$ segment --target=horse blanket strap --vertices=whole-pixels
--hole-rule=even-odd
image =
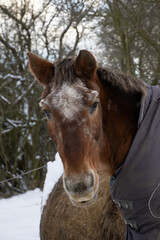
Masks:
[[[113,199],[119,206],[126,224],[125,240],[160,240],[160,86],[154,86],[146,85],[147,92],[146,96],[142,99],[141,108],[139,116],[138,127],[136,134],[124,163],[116,172],[111,179],[111,194]]]
[[[138,227],[136,222],[125,220],[125,224],[129,226],[133,229],[137,231],[138,231]]]
[[[133,202],[131,201],[115,200],[113,200],[115,203],[116,205],[117,203],[120,208],[133,210]]]

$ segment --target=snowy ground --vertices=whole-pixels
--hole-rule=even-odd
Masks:
[[[56,161],[47,163],[48,168],[43,193],[38,189],[33,190],[35,191],[29,191],[23,194],[7,199],[0,200],[0,240],[39,240],[39,225],[42,205],[44,206],[48,195],[53,188],[54,185],[62,174],[63,172],[63,167],[60,158],[58,154],[56,154]]]
[[[39,227],[41,203],[41,199],[42,193],[39,189],[35,189],[34,191],[28,191],[27,193],[16,196],[6,200],[0,200],[0,240],[39,240]]]

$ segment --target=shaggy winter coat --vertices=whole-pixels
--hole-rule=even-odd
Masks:
[[[123,220],[119,210],[112,200],[109,191],[109,179],[106,178],[106,173],[99,173],[100,177],[100,185],[99,189],[98,198],[95,204],[89,207],[83,208],[78,208],[73,206],[65,191],[64,191],[62,179],[61,177],[59,181],[55,186],[50,195],[46,205],[43,210],[42,217],[41,215],[40,234],[41,240],[124,240],[124,220]]]

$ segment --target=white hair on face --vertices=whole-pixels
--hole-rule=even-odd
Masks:
[[[52,106],[58,112],[59,112],[64,119],[62,117],[63,120],[67,119],[68,120],[76,119],[76,117],[80,111],[84,108],[84,99],[86,99],[84,96],[87,95],[87,99],[90,103],[90,101],[96,101],[96,100],[98,96],[99,95],[97,91],[93,90],[89,90],[84,84],[79,82],[80,83],[68,84],[64,83],[60,89],[54,88],[53,88],[51,93],[50,93],[46,99],[42,99],[39,104],[41,107],[45,107],[45,105]]]
[[[43,107],[43,105],[47,103],[45,99],[43,99],[39,102],[39,106],[42,107]]]
[[[95,100],[96,102],[96,98],[97,99],[99,95],[98,91],[94,90],[92,90],[89,95],[88,101],[89,100]]]
[[[83,96],[74,86],[64,84],[58,93],[53,94],[52,101],[52,103],[57,110],[67,119],[71,119],[82,109],[83,103]]]

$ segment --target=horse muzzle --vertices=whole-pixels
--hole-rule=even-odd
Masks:
[[[64,188],[70,199],[73,205],[79,207],[83,207],[91,205],[94,203],[97,197],[99,181],[98,176],[99,175],[95,176],[95,175],[92,169],[89,173],[85,173],[77,175],[67,177],[63,176],[63,182]]]

